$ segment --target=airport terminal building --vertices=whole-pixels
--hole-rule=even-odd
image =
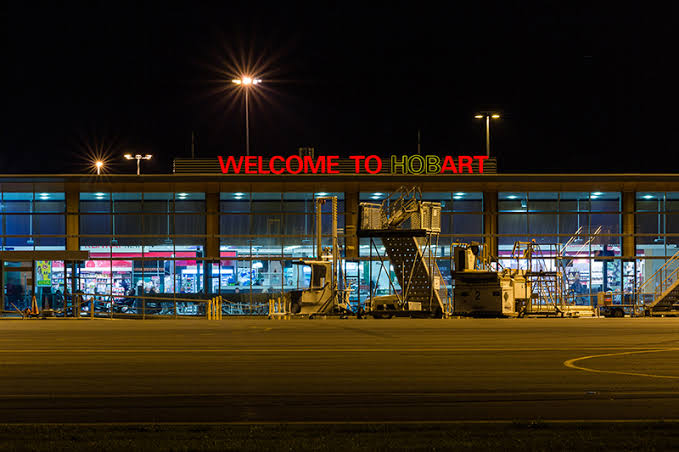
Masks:
[[[447,286],[451,289],[451,244],[478,242],[502,265],[509,266],[515,241],[535,241],[547,266],[554,265],[558,255],[572,290],[582,303],[589,303],[598,292],[633,291],[679,250],[679,174],[503,174],[495,171],[495,161],[479,158],[411,156],[310,160],[295,158],[222,158],[176,161],[172,175],[0,175],[0,253],[3,291],[1,307],[4,312],[27,308],[33,295],[42,306],[53,306],[56,295],[77,291],[114,300],[133,291],[177,298],[216,294],[248,301],[261,299],[261,294],[277,294],[308,285],[310,274],[294,262],[315,256],[315,197],[337,197],[337,222],[343,274],[356,300],[400,290],[388,281],[378,243],[360,235],[359,203],[379,203],[400,186],[417,186],[424,201],[441,202],[441,231],[435,244],[436,258]],[[330,203],[322,214],[322,243],[330,245]]]

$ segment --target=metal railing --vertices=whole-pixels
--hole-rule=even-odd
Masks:
[[[41,316],[48,317],[103,318],[205,318],[211,320],[217,320],[222,319],[224,315],[248,315],[261,316],[268,315],[268,300],[263,302],[241,301],[231,301],[218,294],[185,294],[194,296],[177,297],[163,294],[131,295],[126,296],[79,292],[73,294],[66,294],[61,300],[50,303],[49,308],[39,309],[34,297],[33,308],[21,309],[14,307],[14,311],[24,318]]]
[[[647,307],[652,308],[677,286],[679,279],[679,250],[657,270],[640,286],[635,295],[636,299]]]

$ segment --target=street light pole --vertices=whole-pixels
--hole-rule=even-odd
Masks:
[[[490,157],[490,116],[486,114],[486,153],[487,157]]]
[[[249,76],[243,76],[239,79],[235,79],[231,82],[241,87],[244,91],[245,99],[245,118],[246,140],[246,156],[250,156],[250,149],[249,126],[249,92],[252,86],[260,84],[263,81]]]
[[[152,156],[151,154],[141,155],[142,154],[137,154],[133,156],[132,154],[125,154],[124,157],[128,160],[136,160],[137,166],[137,176],[141,175],[140,174],[140,164],[141,160],[149,160],[153,157]]]
[[[246,156],[250,156],[250,151],[249,128],[249,90],[246,86],[245,93],[245,109],[246,131]]]
[[[496,113],[491,113],[487,112],[489,113],[484,113],[475,115],[475,119],[485,119],[486,141],[486,153],[487,157],[490,157],[490,119],[499,119],[500,115]]]

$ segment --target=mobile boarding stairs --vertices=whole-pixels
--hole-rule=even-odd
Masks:
[[[640,286],[637,292],[637,298],[644,310],[646,315],[653,315],[658,314],[663,315],[667,313],[679,315],[679,251],[668,260],[649,278]]]
[[[449,310],[451,299],[436,261],[436,252],[441,226],[441,203],[421,201],[421,193],[417,187],[409,188],[401,187],[380,203],[362,202],[360,206],[361,216],[359,237],[370,238],[371,256],[374,251],[381,264],[375,281],[379,281],[382,271],[388,276],[391,295],[376,296],[376,286],[370,285],[369,299],[366,303],[366,309],[375,317],[408,316],[427,316],[440,317]],[[374,239],[380,239],[384,249],[381,253]],[[393,280],[394,273],[398,284],[398,288]]]

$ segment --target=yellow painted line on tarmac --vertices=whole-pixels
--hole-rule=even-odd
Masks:
[[[120,349],[85,348],[77,349],[61,348],[39,349],[0,349],[0,354],[43,353],[154,353],[285,353],[304,353],[311,352],[334,353],[354,353],[358,352],[367,353],[394,352],[400,353],[417,352],[518,352],[543,351],[547,352],[560,351],[605,350],[640,350],[639,352],[647,351],[648,347],[640,347],[606,346],[598,347],[586,346],[588,347],[562,348],[539,347],[541,348],[524,347],[499,348],[491,347],[461,348],[441,347],[419,348],[296,348],[281,347],[277,348],[152,348],[138,349],[134,348]]]
[[[653,353],[676,351],[679,351],[679,348],[666,348],[662,349],[649,349],[614,353],[584,356],[568,360],[562,364],[567,367],[588,372],[597,373],[603,373],[625,375],[647,377],[651,378],[672,379],[679,379],[679,376],[669,375],[663,375],[634,372],[611,370],[604,370],[585,367],[576,365],[576,362],[597,358],[630,355],[634,354]]]
[[[539,402],[548,396],[555,401],[571,401],[563,397],[578,397],[578,400],[597,400],[597,396],[611,397],[634,396],[661,396],[668,397],[679,396],[679,392],[673,391],[615,391],[598,393],[593,396],[588,396],[584,391],[562,391],[538,392],[532,391],[530,392],[506,392],[486,393],[468,392],[460,393],[438,392],[355,392],[349,393],[343,392],[326,392],[312,393],[274,392],[270,393],[260,392],[204,393],[205,392],[189,393],[140,393],[136,394],[106,393],[61,394],[55,395],[54,392],[13,394],[0,394],[0,400],[35,398],[66,399],[134,399],[142,398],[147,399],[180,398],[227,398],[231,397],[235,398],[252,397],[260,398],[277,397],[297,398],[302,397],[347,397],[348,394],[353,396],[406,397],[435,398],[450,397],[462,398],[454,402],[469,403],[469,397],[478,398],[486,397],[480,402]]]

